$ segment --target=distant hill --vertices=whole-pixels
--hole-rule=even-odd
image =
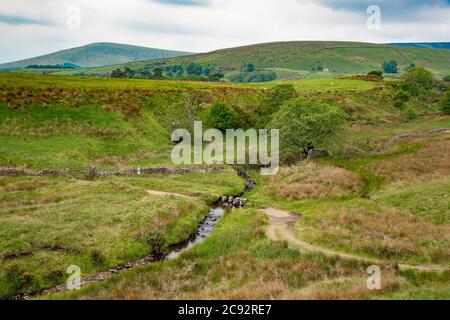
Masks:
[[[427,42],[423,43],[393,43],[389,45],[391,45],[407,47],[418,48],[425,48],[444,49],[450,49],[450,42]]]
[[[9,63],[0,64],[0,69],[12,69],[25,68],[30,65],[54,65],[73,64],[82,67],[97,67],[125,63],[133,61],[168,58],[190,54],[191,53],[142,47],[112,43],[95,43],[84,46],[65,50],[37,57]]]
[[[247,64],[253,64],[256,69],[263,72],[275,72],[278,79],[296,79],[333,77],[365,73],[372,70],[381,70],[381,66],[384,61],[396,60],[401,71],[405,71],[412,64],[425,67],[431,70],[438,76],[450,75],[450,50],[412,48],[379,44],[347,42],[297,41],[295,42],[282,42],[268,43],[225,49],[205,53],[159,60],[132,62],[125,64],[97,68],[66,71],[56,74],[95,76],[109,77],[114,69],[128,67],[134,70],[150,69],[154,66],[161,66],[168,67],[178,65],[186,66],[190,63],[195,63],[204,67],[224,70],[227,79],[238,73],[245,71]]]

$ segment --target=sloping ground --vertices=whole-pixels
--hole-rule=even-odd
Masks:
[[[174,51],[112,43],[95,43],[84,46],[65,50],[37,57],[9,63],[0,64],[0,69],[11,69],[24,68],[30,65],[54,65],[68,63],[74,64],[81,67],[97,67],[130,62],[134,61],[143,60],[167,58],[191,54],[187,52]]]
[[[242,71],[243,65],[253,63],[258,69],[267,68],[281,68],[285,69],[281,74],[287,70],[300,70],[307,73],[307,77],[314,78],[316,74],[311,74],[312,69],[320,66],[325,67],[333,73],[340,75],[345,74],[359,74],[374,70],[380,70],[383,62],[393,60],[397,61],[402,71],[409,67],[411,63],[428,68],[440,77],[450,74],[450,50],[412,48],[365,43],[341,42],[300,41],[298,42],[280,42],[259,44],[234,48],[219,50],[207,53],[167,59],[156,61],[145,61],[107,67],[72,71],[63,73],[67,74],[109,76],[113,69],[126,66],[132,69],[138,70],[148,65],[164,64],[165,66],[178,65],[186,65],[192,62],[202,65],[223,68],[226,72],[237,71]],[[317,77],[323,77],[323,72],[318,72]],[[299,78],[304,78],[304,75],[298,75]]]
[[[300,240],[294,233],[293,227],[299,218],[298,215],[285,211],[272,208],[268,208],[260,210],[269,217],[269,224],[267,233],[269,238],[273,241],[287,241],[290,246],[304,252],[320,253],[327,256],[359,261],[368,263],[382,265],[387,264],[390,262],[376,259],[359,256],[354,254],[350,254],[333,250],[316,245]],[[450,269],[450,266],[436,265],[413,265],[401,263],[397,263],[398,268],[401,270],[410,270],[427,271],[442,272]]]

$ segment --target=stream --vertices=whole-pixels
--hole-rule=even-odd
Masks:
[[[244,173],[238,173],[241,177],[247,181],[247,186],[241,194],[233,197],[226,197],[232,200],[225,203],[221,200],[223,197],[219,198],[214,205],[210,206],[210,210],[204,220],[200,223],[196,232],[187,240],[181,243],[174,245],[169,248],[169,253],[163,257],[158,259],[152,254],[140,259],[108,270],[81,278],[80,288],[89,284],[98,283],[124,271],[140,266],[146,265],[160,261],[167,260],[171,260],[175,259],[185,252],[197,245],[205,241],[208,236],[213,232],[223,217],[227,210],[243,207],[243,203],[238,203],[236,207],[233,199],[237,198],[241,199],[244,194],[252,190],[257,185],[254,181]],[[25,300],[42,295],[67,291],[67,285],[66,283],[47,289],[31,293],[22,294],[14,297],[10,297],[10,300]]]

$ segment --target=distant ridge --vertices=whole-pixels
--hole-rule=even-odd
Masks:
[[[388,45],[393,45],[398,46],[416,48],[423,48],[442,49],[450,49],[450,42],[424,42],[420,43],[391,43]]]
[[[113,43],[94,43],[83,46],[60,51],[53,53],[28,59],[2,64],[0,64],[0,69],[13,69],[24,68],[30,65],[54,65],[68,63],[77,65],[81,67],[98,67],[144,60],[162,59],[175,57],[192,54],[188,52],[175,51],[151,48]]]

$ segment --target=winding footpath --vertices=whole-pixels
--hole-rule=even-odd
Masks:
[[[294,233],[294,227],[299,218],[298,215],[285,211],[272,208],[268,208],[264,209],[260,209],[260,211],[269,217],[269,225],[267,231],[268,238],[273,241],[287,241],[289,246],[304,252],[319,253],[331,257],[339,257],[343,259],[352,260],[376,264],[388,264],[392,262],[371,258],[362,257],[357,255],[335,251],[334,250],[308,243],[296,237]],[[400,263],[396,263],[400,270],[408,270],[429,271],[440,272],[450,270],[450,268],[442,265],[415,265]]]

